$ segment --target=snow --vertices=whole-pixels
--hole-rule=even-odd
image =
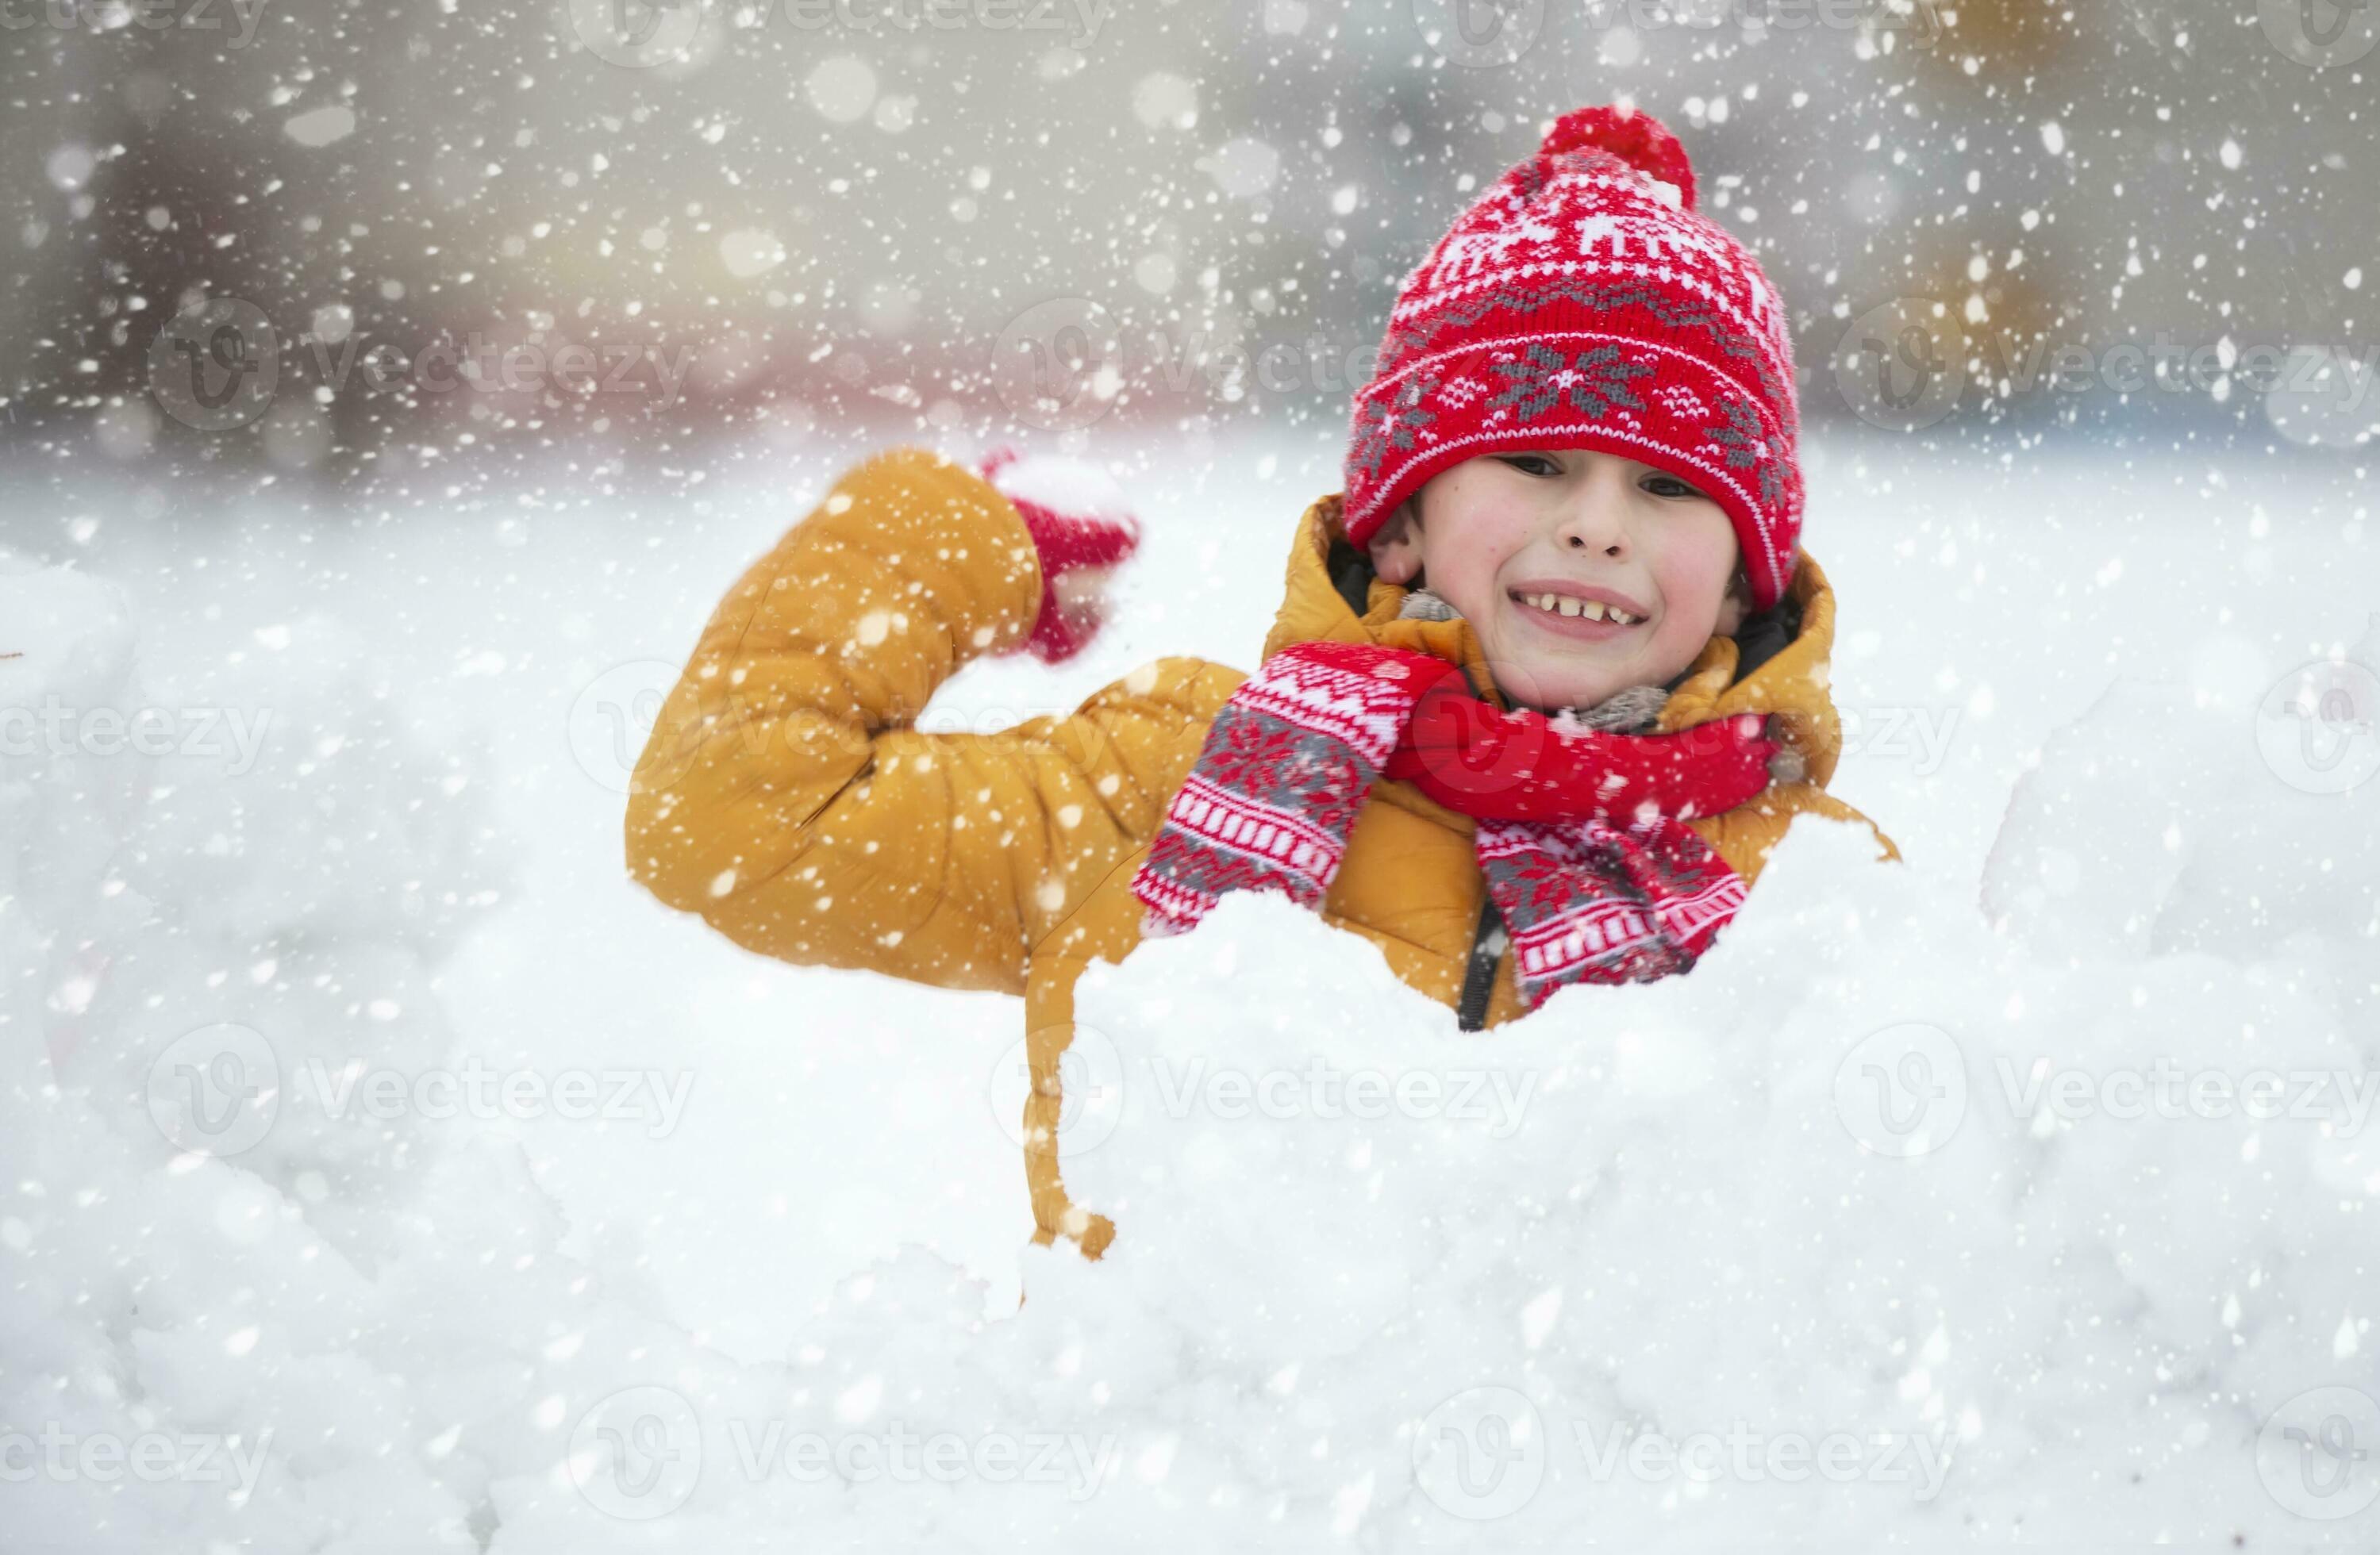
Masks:
[[[1818,548],[1845,600],[1835,693],[1865,733],[1837,786],[1892,830],[1911,862],[1876,867],[1856,832],[1805,821],[1698,972],[1648,988],[1565,990],[1531,1019],[1477,1037],[1388,975],[1376,951],[1277,900],[1245,898],[1084,982],[1067,1180],[1122,1229],[1106,1261],[1027,1248],[1019,1164],[995,1095],[1019,1031],[1015,1004],[759,963],[639,899],[617,877],[617,792],[575,705],[595,685],[622,710],[835,459],[703,509],[658,563],[650,520],[508,514],[295,548],[268,512],[171,555],[87,523],[136,499],[86,487],[56,532],[96,570],[1,559],[0,706],[60,709],[71,732],[0,752],[1,1414],[12,1545],[487,1549],[1096,1547],[1512,1548],[1590,1538],[1627,1549],[1761,1542],[2325,1544],[2366,1538],[2378,1481],[2338,1453],[2374,1440],[2371,1108],[2380,1097],[2380,782],[2368,781],[2380,632],[2366,621],[2367,556],[2350,483],[2294,494],[2212,470],[2177,492],[2134,472],[1967,468],[1937,484],[1840,448],[1820,453]],[[1294,462],[1287,477],[1152,488],[1117,631],[1061,673],[1014,660],[973,670],[936,711],[996,723],[1075,697],[1162,650],[1246,658],[1294,508],[1328,482]],[[536,596],[517,597],[522,546],[539,545]]]
[[[1693,978],[1625,991],[1572,989],[1490,1041],[1460,1037],[1444,1009],[1390,984],[1374,953],[1271,898],[1232,898],[1194,934],[1153,944],[1078,989],[1077,1019],[1101,1034],[1085,1076],[1119,1098],[1080,1118],[1065,1171],[1077,1197],[1117,1220],[1116,1298],[1161,1314],[1182,1373],[1220,1395],[1166,1482],[1177,1516],[1252,1482],[1323,1541],[1337,1495],[1362,1485],[1387,1548],[1450,1540],[1448,1518],[1495,1511],[1480,1549],[1588,1527],[1620,1548],[1757,1540],[1774,1525],[1826,1544],[2051,1537],[2078,1546],[2306,1538],[2316,1492],[2264,1493],[2310,1392],[2370,1381],[2369,1213],[2380,1179],[2373,1137],[2380,797],[2277,803],[2245,773],[2199,772],[2131,831],[2100,841],[2097,809],[2046,804],[2114,748],[2163,751],[2226,722],[2153,703],[2103,707],[2028,780],[1998,855],[1990,896],[2022,896],[2031,859],[2080,850],[2095,864],[2062,899],[2143,922],[2139,942],[2079,943],[2043,908],[2007,935],[1905,871],[1868,867],[1859,831],[1811,821],[1796,828],[1718,951]],[[1479,1401],[1492,1392],[1520,1455],[1507,1472],[1543,1478],[1523,1505],[1496,1504]],[[2228,868],[2229,840],[2271,816],[2259,840],[2313,845],[2297,869]],[[2177,866],[2160,836],[2167,814],[2198,846]],[[1812,1469],[1843,1442],[1840,1479]],[[1299,1419],[1266,1383],[1287,1375]],[[1415,1440],[1426,1418],[1458,1433]]]
[[[993,478],[996,486],[1007,495],[1050,507],[1055,512],[1071,515],[1116,517],[1129,515],[1133,507],[1130,496],[1111,475],[1089,461],[1060,454],[1036,453],[1021,455],[1000,468]]]
[[[332,104],[302,113],[286,121],[283,128],[290,139],[305,148],[315,149],[337,143],[355,133],[358,123],[357,114],[344,104]]]

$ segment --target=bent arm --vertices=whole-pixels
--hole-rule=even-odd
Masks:
[[[663,710],[633,778],[625,828],[630,874],[668,905],[697,913],[742,946],[791,962],[859,968],[943,986],[1021,991],[1028,949],[1155,829],[1180,775],[1195,758],[1205,719],[1239,677],[1194,659],[1161,660],[1103,690],[1069,717],[1037,718],[993,735],[925,735],[909,729],[940,684],[975,657],[1017,645],[1033,630],[1043,589],[1032,539],[1008,500],[974,473],[924,451],[902,449],[861,464],[734,585],[716,609]]]

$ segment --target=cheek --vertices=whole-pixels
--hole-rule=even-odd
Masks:
[[[1657,560],[1657,574],[1667,604],[1672,610],[1716,611],[1724,597],[1734,561],[1731,527],[1722,514],[1712,514],[1671,536]]]
[[[1479,515],[1455,531],[1451,525],[1443,551],[1433,559],[1428,573],[1433,589],[1472,615],[1480,615],[1502,595],[1500,576],[1506,563],[1524,546],[1528,532],[1526,522],[1499,521],[1491,515]]]

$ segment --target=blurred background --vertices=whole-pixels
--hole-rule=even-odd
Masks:
[[[1244,421],[1332,446],[1401,279],[1462,208],[1572,106],[1623,98],[1662,116],[1688,141],[1711,213],[1759,251],[1792,307],[1808,421],[1866,421],[1954,440],[2010,430],[2102,440],[2361,447],[2375,424],[2364,271],[2374,258],[2372,10],[2318,1],[2037,0],[620,0],[382,5],[287,0],[1,0],[0,458],[254,467],[375,502],[494,479],[558,452],[577,473],[669,486],[728,461],[770,460],[828,425],[873,436],[1151,435],[1195,452]]]

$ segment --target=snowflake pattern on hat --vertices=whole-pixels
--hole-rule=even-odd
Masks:
[[[1782,497],[1782,477],[1752,403],[1738,397],[1721,406],[1729,424],[1704,428],[1730,467],[1755,470],[1765,501],[1776,501]]]
[[[1434,374],[1416,375],[1388,403],[1374,407],[1373,419],[1359,437],[1354,456],[1368,470],[1376,472],[1389,452],[1409,451],[1416,447],[1416,438],[1437,417],[1434,412],[1424,407],[1435,395],[1439,383]]]
[[[1490,403],[1498,408],[1517,407],[1520,420],[1532,421],[1566,397],[1572,407],[1599,421],[1617,405],[1640,410],[1646,408],[1629,387],[1630,380],[1652,373],[1652,366],[1621,361],[1619,346],[1604,345],[1582,351],[1567,365],[1560,353],[1533,344],[1519,360],[1496,362],[1495,370],[1509,380],[1506,390]]]

